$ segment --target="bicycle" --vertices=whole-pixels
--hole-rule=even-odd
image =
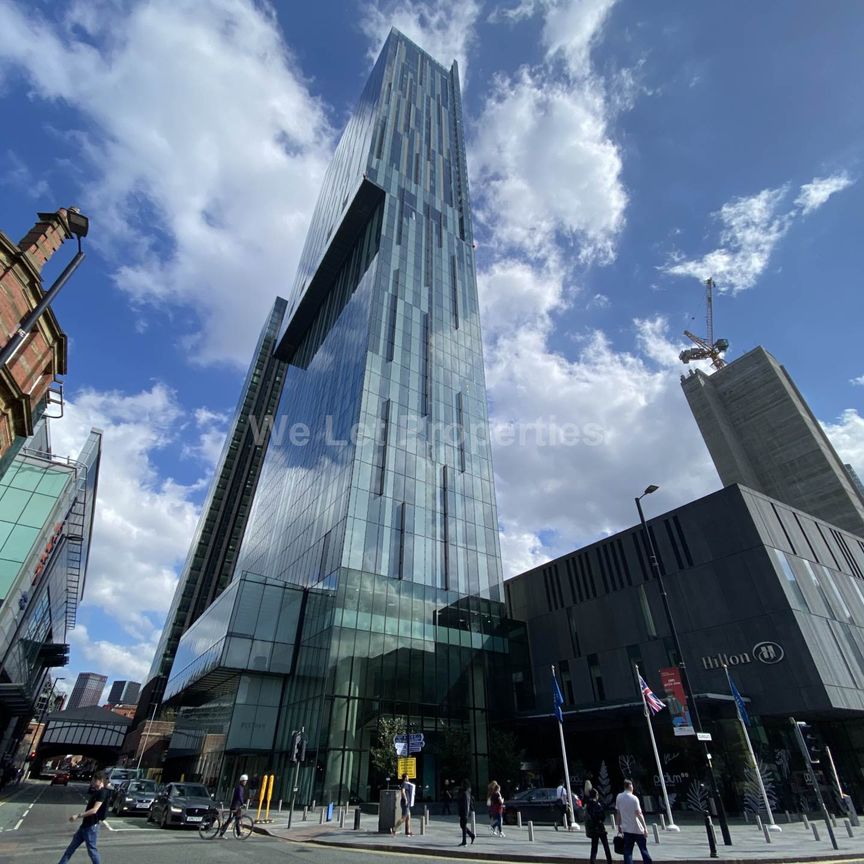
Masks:
[[[253,819],[244,813],[240,818],[239,823],[234,821],[233,812],[226,809],[220,804],[219,808],[211,809],[198,826],[198,831],[200,839],[215,839],[220,833],[226,817],[233,822],[232,828],[234,835],[237,839],[247,839],[253,832]]]

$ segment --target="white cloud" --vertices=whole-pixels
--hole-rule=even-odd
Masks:
[[[850,379],[850,383],[856,386],[864,386],[864,375],[860,376],[852,379]]]
[[[138,304],[160,310],[174,306],[192,307],[201,319],[200,331],[189,338],[189,355],[198,362],[229,361],[244,365],[278,286],[290,285],[332,145],[332,133],[323,108],[312,96],[286,49],[273,11],[250,0],[156,0],[128,5],[104,1],[72,4],[64,28],[5,3],[0,6],[0,75],[5,64],[24,71],[36,98],[64,102],[79,112],[87,127],[76,131],[87,176],[80,203],[92,216],[91,242],[117,264],[116,281]]]
[[[851,464],[860,478],[864,478],[864,419],[857,410],[852,408],[846,410],[832,423],[822,422],[823,427],[843,462]]]
[[[448,69],[454,59],[458,62],[462,87],[467,85],[469,51],[476,37],[475,28],[481,5],[475,0],[440,0],[432,5],[412,0],[374,0],[362,8],[360,23],[362,31],[370,40],[370,59],[376,58],[391,28],[395,27]]]
[[[615,110],[610,103],[607,82],[591,70],[590,51],[614,2],[593,0],[587,3],[549,2],[531,8],[544,11],[543,38],[546,62],[534,68],[523,67],[511,77],[498,76],[477,122],[468,157],[479,222],[486,227],[498,254],[525,253],[538,259],[552,256],[559,245],[574,246],[581,262],[608,261],[614,256],[614,244],[624,224],[627,196],[621,176],[622,162],[619,149],[610,132],[610,119]]]
[[[145,681],[150,669],[150,663],[156,648],[156,641],[147,641],[129,645],[121,645],[89,633],[86,627],[79,625],[70,635],[70,645],[74,648],[75,666],[108,675],[107,690],[115,680],[132,680],[140,683]],[[58,683],[57,692],[70,692],[75,681]],[[104,690],[101,702],[107,697]]]
[[[712,215],[720,224],[719,246],[699,258],[687,258],[679,253],[673,254],[670,261],[659,269],[670,275],[692,277],[703,280],[713,276],[719,290],[736,292],[754,287],[767,267],[775,248],[797,219],[808,215],[823,205],[831,195],[848,187],[852,182],[848,175],[843,173],[825,178],[818,178],[800,187],[799,194],[791,206],[784,205],[790,190],[789,184],[763,190],[753,196],[736,198],[723,205],[720,210]]]
[[[160,477],[152,459],[159,449],[176,445],[185,415],[172,392],[160,383],[134,395],[84,390],[74,400],[67,400],[63,420],[51,423],[52,450],[59,455],[76,455],[92,426],[103,429],[103,446],[93,534],[83,605],[100,608],[115,621],[116,630],[141,643],[152,641],[171,602],[177,579],[176,570],[185,558],[197,521],[198,509],[191,499],[194,489]]]
[[[794,203],[801,208],[802,215],[807,215],[822,206],[832,195],[849,187],[854,182],[845,171],[838,174],[823,178],[815,178],[809,183],[802,185],[800,192]]]

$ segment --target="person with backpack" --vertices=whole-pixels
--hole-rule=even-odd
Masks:
[[[468,826],[473,807],[470,781],[466,778],[462,783],[459,795],[458,803],[459,823],[462,830],[462,842],[458,845],[467,846],[467,837],[470,836],[472,846],[477,836]]]
[[[599,799],[597,789],[592,787],[588,792],[586,810],[585,832],[587,837],[591,839],[590,864],[596,864],[598,845],[602,843],[606,856],[607,864],[612,864],[612,858],[607,836],[607,831],[605,823],[606,809]]]
[[[66,864],[80,845],[85,844],[92,864],[100,864],[100,858],[97,846],[99,824],[106,818],[110,791],[106,784],[106,774],[102,771],[95,773],[86,809],[82,812],[69,817],[69,822],[74,822],[80,819],[82,823],[73,836],[72,840],[60,860],[58,864]]]

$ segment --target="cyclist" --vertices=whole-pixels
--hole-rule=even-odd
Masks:
[[[239,778],[238,784],[234,789],[230,806],[230,814],[223,825],[219,834],[220,839],[225,839],[225,835],[230,825],[234,822],[235,826],[235,830],[239,835],[240,827],[240,820],[244,806],[248,798],[246,786],[248,779],[248,775],[242,774]]]

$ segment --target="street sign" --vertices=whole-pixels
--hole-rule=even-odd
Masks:
[[[424,733],[413,733],[408,736],[408,753],[421,752],[425,745]]]
[[[704,741],[708,742],[713,740],[711,733],[704,732],[700,732],[696,734],[697,740]]]
[[[416,770],[416,758],[412,757],[398,758],[398,777],[400,778],[406,773],[409,779],[415,779],[417,775]]]

